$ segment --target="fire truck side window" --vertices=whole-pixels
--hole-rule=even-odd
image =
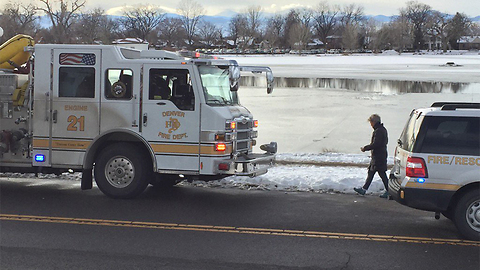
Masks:
[[[106,71],[105,88],[105,96],[107,99],[126,100],[130,100],[132,97],[133,71],[129,69],[110,69]]]
[[[175,104],[180,110],[194,110],[194,95],[189,72],[185,69],[151,69],[149,75],[149,100],[169,100]]]
[[[61,67],[59,70],[59,97],[68,97],[91,98],[95,98],[95,69],[92,67]]]

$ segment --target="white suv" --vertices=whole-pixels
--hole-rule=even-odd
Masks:
[[[437,219],[442,214],[453,221],[462,236],[474,240],[480,240],[480,103],[456,103],[438,102],[427,108],[413,110],[400,138],[395,153],[394,167],[391,171],[389,183],[389,192],[394,199],[401,203],[414,208],[435,212]]]

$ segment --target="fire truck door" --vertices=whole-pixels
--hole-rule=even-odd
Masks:
[[[155,153],[158,170],[173,171],[187,171],[195,173],[199,171],[199,154],[200,150],[199,137],[200,127],[199,102],[198,97],[195,97],[191,78],[192,74],[192,70],[187,67],[182,68],[174,67],[158,67],[151,65],[144,65],[143,95],[142,130],[143,137],[147,139]]]
[[[50,136],[51,142],[50,146],[52,153],[52,165],[70,165],[73,167],[82,165],[84,155],[88,146],[99,133],[100,68],[101,60],[101,50],[84,49],[78,52],[78,50],[54,49],[53,78],[53,91],[51,97],[51,132]]]

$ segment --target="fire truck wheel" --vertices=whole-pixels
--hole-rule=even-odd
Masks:
[[[156,188],[162,189],[166,189],[172,187],[177,184],[180,180],[180,177],[177,175],[170,175],[158,174],[157,172],[150,182],[150,184]]]
[[[468,239],[473,240],[480,240],[480,193],[478,189],[472,190],[465,194],[458,202],[455,209],[454,218],[454,222],[461,235]]]
[[[148,162],[148,157],[132,144],[124,143],[117,143],[109,146],[102,150],[96,161],[94,170],[95,180],[100,190],[109,197],[116,198],[132,198],[143,192],[147,186],[152,176],[152,167],[151,162]]]

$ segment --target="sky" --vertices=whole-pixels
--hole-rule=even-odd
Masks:
[[[226,10],[231,10],[237,12],[241,12],[251,5],[260,5],[264,10],[264,12],[272,13],[285,11],[297,7],[315,7],[321,0],[245,0],[241,1],[221,0],[195,0],[204,7],[206,11],[206,15],[216,15]],[[168,12],[174,12],[178,6],[179,0],[173,1],[147,0],[103,0],[101,1],[87,0],[87,7],[91,8],[100,6],[110,14],[117,15],[121,14],[121,8],[127,5],[144,4],[150,4],[159,6]],[[343,5],[355,3],[364,6],[366,15],[397,15],[400,8],[405,7],[406,1],[376,0],[337,0],[335,1],[327,1],[331,4],[336,4]],[[451,14],[455,14],[457,12],[461,12],[473,17],[480,15],[480,1],[476,0],[423,0],[418,2],[430,5],[433,9]],[[1,2],[8,0],[0,0]]]
[[[248,7],[254,5],[260,5],[266,13],[286,12],[292,8],[311,7],[317,6],[322,0],[245,0],[241,1],[223,0],[195,0],[204,7],[207,15],[217,15],[225,11],[243,12]],[[104,0],[100,1],[94,0],[86,0],[86,8],[91,9],[99,7],[103,9],[110,15],[121,15],[123,7],[144,4],[156,5],[160,7],[166,12],[175,13],[180,0],[169,1],[155,0]],[[398,15],[399,9],[405,7],[406,0],[397,1],[385,0],[328,0],[327,2],[331,4],[346,5],[354,3],[364,7],[366,15],[385,15],[387,16]],[[473,17],[480,16],[480,0],[419,0],[420,3],[428,4],[435,10],[451,14],[458,12],[464,13],[468,16]],[[17,0],[0,0],[0,8],[10,2],[17,2]],[[38,5],[41,4],[39,0],[24,0],[22,3],[32,2]]]

